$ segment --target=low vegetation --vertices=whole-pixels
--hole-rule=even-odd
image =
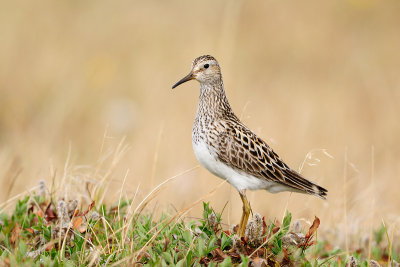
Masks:
[[[258,214],[254,214],[248,225],[244,239],[235,234],[235,226],[228,230],[221,225],[221,214],[213,210],[209,203],[204,203],[203,218],[195,220],[188,220],[181,218],[182,213],[176,216],[164,215],[157,219],[142,209],[133,210],[130,200],[120,200],[116,205],[109,207],[101,203],[93,202],[81,210],[77,200],[52,200],[50,196],[40,193],[19,199],[12,214],[0,213],[0,266],[92,266],[103,265],[119,266],[123,265],[152,266],[196,266],[200,265],[217,266],[230,266],[235,264],[239,266],[342,266],[347,262],[347,266],[372,266],[387,265],[398,266],[399,254],[395,252],[390,242],[388,247],[381,245],[388,236],[385,226],[376,231],[371,250],[362,248],[347,255],[344,250],[332,247],[328,241],[318,239],[318,229],[320,221],[316,216],[311,226],[304,228],[299,221],[292,222],[292,215],[288,212],[282,222],[268,221]]]

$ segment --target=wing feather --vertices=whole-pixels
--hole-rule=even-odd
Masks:
[[[310,194],[325,198],[327,190],[306,179],[283,162],[281,158],[261,139],[257,136],[245,126],[237,121],[226,121],[225,131],[219,133],[217,139],[219,148],[218,157],[224,163],[258,178],[277,183],[287,186],[296,191]]]

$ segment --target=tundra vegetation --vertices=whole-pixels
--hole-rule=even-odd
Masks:
[[[356,250],[347,252],[344,248],[333,247],[329,240],[318,239],[318,229],[320,225],[320,219],[316,217],[311,225],[305,225],[293,219],[291,213],[287,212],[282,221],[276,219],[268,220],[255,212],[247,225],[245,237],[239,238],[235,233],[237,225],[230,227],[222,223],[220,212],[214,210],[209,203],[203,202],[203,217],[196,219],[185,217],[187,210],[175,211],[174,215],[167,212],[156,218],[144,208],[151,200],[151,196],[143,201],[134,209],[132,200],[120,198],[115,205],[108,206],[94,201],[83,207],[76,199],[57,199],[49,191],[42,180],[37,190],[17,200],[14,211],[0,213],[0,265],[7,266],[118,266],[124,265],[135,266],[197,266],[201,265],[212,266],[293,266],[345,266],[398,266],[399,252],[392,244],[385,224],[373,233],[374,238]]]

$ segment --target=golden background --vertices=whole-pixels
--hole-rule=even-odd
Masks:
[[[385,220],[390,227],[399,226],[400,186],[400,52],[400,2],[395,0],[382,2],[369,0],[335,1],[207,1],[3,1],[0,16],[0,201],[30,190],[43,178],[50,188],[54,177],[58,196],[83,192],[86,183],[93,185],[104,178],[107,185],[106,200],[114,204],[121,195],[140,201],[157,185],[169,178],[177,176],[165,186],[148,207],[150,211],[182,210],[220,184],[222,180],[216,178],[198,165],[191,148],[191,129],[197,106],[199,87],[197,82],[186,83],[172,91],[171,86],[190,71],[190,62],[197,56],[208,54],[215,56],[221,65],[226,91],[232,107],[245,123],[271,145],[288,164],[297,170],[303,165],[302,174],[329,189],[327,202],[307,195],[284,193],[274,195],[261,191],[248,193],[253,209],[270,219],[281,218],[287,207],[296,217],[311,221],[316,214],[321,220],[321,227],[337,235],[337,229],[345,229],[346,235],[361,235]],[[218,212],[228,203],[224,211],[224,222],[228,224],[238,223],[242,205],[237,193],[226,183],[207,199]],[[126,151],[121,157],[112,155],[121,140]],[[197,205],[187,216],[200,217],[201,205]]]

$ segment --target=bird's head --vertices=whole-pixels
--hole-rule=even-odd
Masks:
[[[213,83],[217,82],[221,80],[221,72],[220,67],[218,63],[215,58],[209,55],[205,55],[197,58],[193,61],[190,73],[171,87],[174,88],[185,82],[195,79],[201,83]]]

